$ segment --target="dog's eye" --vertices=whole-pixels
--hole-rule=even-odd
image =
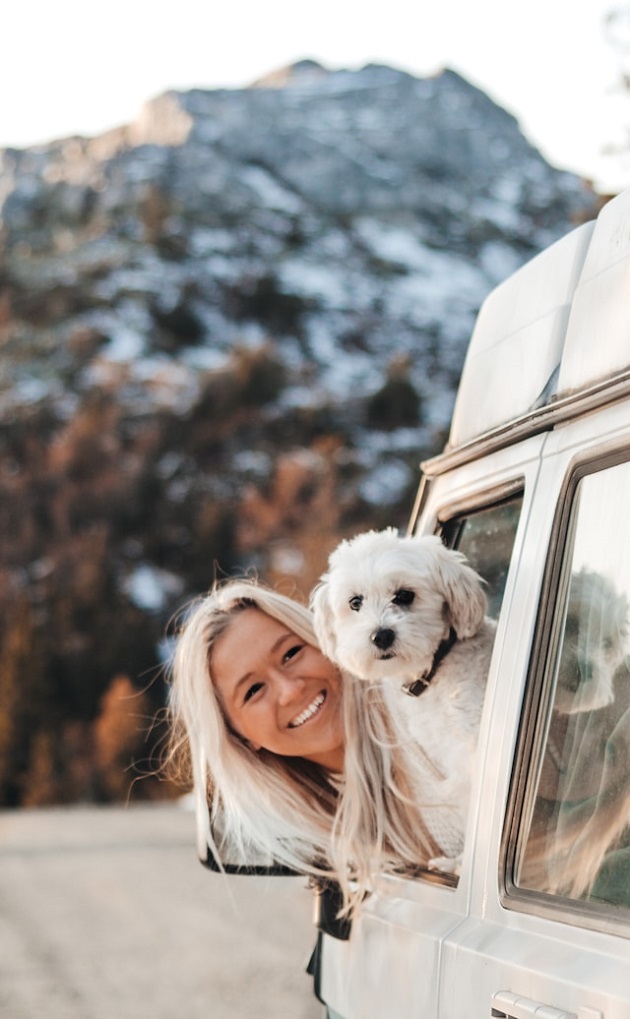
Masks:
[[[352,610],[356,612],[360,610],[363,603],[363,596],[359,595],[356,595],[349,599],[349,605]]]
[[[396,591],[392,600],[393,604],[400,606],[408,606],[412,604],[415,598],[415,593],[408,589],[400,589]]]

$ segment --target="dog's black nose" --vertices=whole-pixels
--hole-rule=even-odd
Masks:
[[[375,631],[371,637],[372,642],[381,650],[388,650],[394,642],[396,635],[394,630],[389,628],[383,628]]]

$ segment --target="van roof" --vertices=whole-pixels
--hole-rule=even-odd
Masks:
[[[571,395],[628,372],[630,365],[630,190],[605,204],[595,221],[583,224],[538,255],[491,292],[481,307],[466,355],[445,454],[457,449]]]

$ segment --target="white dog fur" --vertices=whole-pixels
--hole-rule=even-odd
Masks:
[[[432,867],[458,873],[461,861],[474,755],[495,630],[494,624],[485,618],[486,602],[481,580],[459,552],[447,549],[437,536],[401,537],[394,528],[371,531],[342,542],[330,556],[328,569],[313,592],[311,601],[317,637],[325,654],[345,670],[360,679],[379,683],[401,739],[413,745],[417,766],[414,784],[426,827],[442,854],[429,862]],[[453,641],[420,696],[409,696],[404,690],[422,677],[431,675],[437,651],[451,633]]]

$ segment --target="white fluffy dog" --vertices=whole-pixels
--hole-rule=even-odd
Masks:
[[[458,873],[463,845],[473,761],[495,629],[493,623],[485,618],[486,602],[481,580],[459,552],[447,549],[437,536],[401,537],[393,527],[380,532],[370,531],[340,544],[330,556],[328,572],[323,575],[311,598],[317,636],[324,653],[355,678],[382,683],[386,701],[401,739],[413,744],[418,765],[414,783],[427,829],[443,855],[429,861],[433,867]]]

